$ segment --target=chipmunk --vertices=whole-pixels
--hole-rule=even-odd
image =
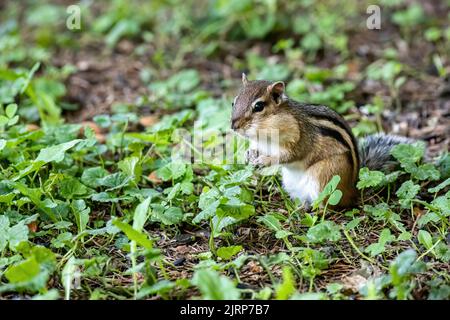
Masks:
[[[268,166],[280,163],[283,187],[293,199],[299,198],[307,208],[317,199],[319,194],[334,175],[339,175],[341,179],[338,188],[344,193],[338,207],[349,207],[357,204],[358,196],[356,185],[360,167],[367,167],[371,170],[392,171],[397,164],[390,154],[392,147],[401,143],[412,143],[412,139],[391,135],[377,134],[369,136],[359,145],[346,121],[337,113],[326,106],[298,102],[286,97],[284,81],[273,82],[264,80],[250,81],[242,74],[242,86],[232,105],[231,128],[250,140],[250,148],[246,154],[247,162],[257,166]],[[263,140],[261,132],[265,132]]]

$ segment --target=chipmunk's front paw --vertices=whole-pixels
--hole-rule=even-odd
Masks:
[[[245,158],[246,164],[253,164],[255,162],[258,157],[258,151],[254,149],[248,149],[245,154]]]
[[[273,160],[270,156],[263,155],[259,154],[257,150],[251,149],[246,151],[246,162],[258,168],[269,166],[272,164]]]
[[[261,155],[259,156],[251,162],[251,164],[258,168],[266,167],[271,165],[272,164],[272,160],[271,157],[265,156],[266,155]]]

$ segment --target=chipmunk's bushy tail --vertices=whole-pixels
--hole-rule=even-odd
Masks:
[[[372,170],[378,170],[387,173],[393,171],[398,167],[399,163],[390,153],[391,150],[395,145],[416,142],[412,139],[400,136],[381,134],[375,134],[365,137],[359,144],[359,151],[361,162],[361,167],[366,167]]]

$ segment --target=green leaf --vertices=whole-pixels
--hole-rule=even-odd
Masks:
[[[276,232],[279,231],[281,231],[283,229],[280,222],[275,216],[270,214],[265,214],[267,215],[262,216],[257,219],[258,222],[262,222],[265,225],[270,229]]]
[[[364,167],[360,169],[359,174],[359,180],[357,184],[357,188],[362,189],[370,187],[375,187],[381,184],[383,181],[385,177],[384,173],[380,171],[371,171],[366,167]]]
[[[146,296],[158,294],[160,295],[164,293],[168,292],[173,289],[176,285],[176,283],[171,281],[165,280],[161,280],[150,286],[146,286],[142,287],[140,291],[138,293],[136,298],[139,299],[145,298]]]
[[[194,191],[194,184],[190,182],[182,182],[180,185],[180,189],[183,194],[186,195],[192,194]]]
[[[60,297],[57,289],[51,289],[46,292],[42,294],[33,295],[32,300],[46,300],[44,301],[58,300]]]
[[[148,217],[149,205],[150,205],[151,197],[148,197],[141,203],[137,206],[134,213],[133,222],[133,229],[134,229],[140,232],[143,228]]]
[[[378,242],[370,245],[365,249],[365,252],[367,252],[373,257],[380,254],[385,251],[385,245]]]
[[[102,186],[109,188],[105,191],[111,191],[119,189],[128,185],[132,178],[128,176],[121,172],[117,172],[112,174],[111,174],[97,180],[98,183]]]
[[[402,199],[413,199],[417,194],[420,190],[420,186],[416,184],[415,184],[410,180],[406,181],[405,181],[397,191],[396,194],[398,196]]]
[[[242,246],[238,245],[236,246],[220,247],[217,251],[217,256],[225,260],[229,260],[235,255],[240,252],[243,248]]]
[[[291,268],[287,266],[283,268],[282,275],[283,280],[282,283],[277,286],[276,289],[275,295],[277,300],[286,300],[296,291],[294,283],[294,278],[292,274]]]
[[[39,68],[40,66],[40,62],[36,62],[38,63],[35,63],[29,72],[27,73],[26,78],[21,87],[20,92],[22,94],[26,91],[34,75]]]
[[[27,226],[24,223],[20,222],[19,223],[9,229],[8,234],[9,246],[11,250],[15,250],[16,247],[20,242],[28,240],[28,236],[29,230]]]
[[[444,217],[450,216],[450,192],[447,192],[447,194],[443,196],[438,197],[431,202],[432,206],[434,206]]]
[[[430,163],[427,163],[422,165],[411,171],[412,176],[417,179],[420,180],[438,180],[440,177],[440,173],[438,169],[436,169],[434,165]]]
[[[419,3],[413,3],[406,8],[408,9],[403,10],[399,10],[393,13],[392,17],[392,21],[397,24],[405,28],[411,28],[422,23],[424,19],[425,15],[424,11],[422,7]]]
[[[359,224],[364,218],[360,217],[358,217],[351,220],[351,221],[346,224],[345,229],[346,230],[348,231],[349,230],[356,228]]]
[[[34,257],[28,259],[12,266],[7,269],[5,273],[5,277],[7,278],[10,283],[16,283],[27,282],[33,280],[40,272],[40,265]]]
[[[198,85],[200,81],[200,77],[198,71],[194,69],[185,69],[173,75],[168,81],[169,86],[175,88],[175,90],[183,92],[188,92],[193,89]]]
[[[380,234],[379,240],[378,242],[384,245],[385,244],[387,243],[395,240],[395,236],[391,234],[391,233],[390,229],[384,228]]]
[[[438,158],[437,164],[442,177],[443,178],[445,179],[450,178],[450,153],[446,152],[444,153],[443,153],[441,157]]]
[[[344,287],[342,284],[338,283],[331,283],[327,285],[326,289],[329,294],[334,295],[339,293]]]
[[[169,163],[163,167],[157,170],[157,176],[163,180],[164,181],[168,181],[172,179],[175,180],[183,176],[186,172],[186,164],[179,162],[171,162]]]
[[[37,158],[36,157],[35,162],[43,161],[44,163],[55,162],[61,162],[64,158],[65,152],[70,149],[74,147],[77,144],[82,141],[81,139],[77,139],[69,142],[63,143],[57,145],[42,149],[39,154]]]
[[[401,171],[395,171],[390,173],[386,175],[385,175],[384,179],[384,183],[389,184],[390,184],[396,181],[400,175],[401,173]]]
[[[160,205],[151,206],[153,207],[153,210],[151,211],[151,215],[152,219],[160,222],[164,224],[165,225],[173,225],[178,224],[182,221],[183,217],[183,213],[181,209],[177,207],[169,207],[167,208]]]
[[[396,194],[400,199],[400,203],[403,208],[407,208],[411,205],[411,200],[414,199],[420,190],[420,186],[415,184],[410,180],[406,181],[405,181],[397,191]]]
[[[433,242],[432,237],[426,230],[419,230],[418,235],[418,240],[420,244],[421,244],[428,250],[433,246]]]
[[[110,202],[117,203],[120,201],[126,200],[130,200],[130,197],[126,196],[117,197],[112,193],[103,192],[95,194],[94,193],[91,197],[91,198],[93,201],[104,202]]]
[[[275,237],[278,239],[283,239],[293,234],[292,232],[285,230],[280,230],[275,233]]]
[[[412,238],[412,234],[410,232],[404,231],[406,232],[402,232],[398,237],[397,240],[402,241],[407,241],[411,239]]]
[[[4,126],[7,125],[10,120],[9,118],[3,115],[0,115],[0,126]]]
[[[208,207],[198,213],[192,221],[195,225],[203,220],[204,220],[212,218],[215,214],[217,209],[220,204],[220,200],[216,200]],[[201,195],[200,197],[200,201],[201,201]],[[200,206],[200,202],[199,203],[199,208]]]
[[[338,204],[341,199],[343,195],[343,194],[341,190],[335,190],[330,196],[328,200],[328,203],[333,206]]]
[[[448,186],[450,185],[450,178],[447,178],[446,180],[442,182],[438,185],[432,188],[429,188],[428,191],[430,193],[436,193],[442,190]]]
[[[413,144],[399,144],[395,146],[391,149],[391,154],[401,163],[402,167],[406,167],[409,165],[414,164],[420,161],[424,155],[425,149],[425,144],[422,142],[417,142]]]
[[[397,256],[390,266],[390,273],[392,277],[392,282],[395,284],[401,284],[406,276],[423,271],[425,269],[425,265],[420,261],[416,261],[417,254],[414,250],[410,249],[403,252]]]
[[[328,197],[332,195],[332,194],[336,189],[341,179],[341,177],[337,175],[336,175],[332,177],[332,178],[327,184],[314,202],[313,204],[313,208],[314,210],[318,208],[321,203]],[[337,193],[333,198],[334,202],[335,201],[339,198],[340,201],[339,193]],[[340,196],[342,196],[342,193],[340,193]]]
[[[325,193],[330,194],[335,190],[336,190],[337,186],[341,180],[341,177],[337,175],[336,175],[332,177],[332,178],[327,184],[324,188]]]
[[[8,125],[11,126],[12,126],[18,123],[19,119],[19,116],[17,115],[15,116],[8,121]]]
[[[430,211],[420,217],[418,221],[418,226],[421,227],[425,226],[426,225],[431,222],[435,222],[436,223],[440,221],[441,219],[441,217],[437,214],[434,212]]]
[[[51,242],[52,246],[55,248],[63,248],[70,245],[73,239],[73,234],[69,232],[62,232],[64,233],[60,233],[57,237],[52,239]]]
[[[318,220],[318,216],[313,214],[305,213],[304,217],[300,220],[301,224],[302,224],[308,227],[312,227],[316,222]]]
[[[450,261],[450,248],[447,244],[443,242],[439,242],[434,248],[433,250],[436,257],[445,263],[449,263]]]
[[[10,224],[8,216],[2,215],[0,217],[0,254],[6,247],[8,242],[9,236],[9,228]]]
[[[367,252],[373,257],[378,255],[384,252],[385,250],[385,245],[390,242],[395,240],[395,236],[391,234],[391,233],[390,229],[384,228],[380,234],[378,242],[370,245],[365,249],[365,252]]]
[[[202,298],[208,300],[236,300],[240,298],[240,293],[231,280],[224,276],[218,274],[216,271],[208,269],[202,269],[195,271],[192,280],[192,284],[198,287],[202,295]]]
[[[132,156],[133,157],[128,157],[118,163],[118,166],[127,176],[132,177],[136,184],[137,183],[138,183],[141,178],[142,172],[142,168],[140,164],[139,159],[138,157]]]
[[[307,238],[310,242],[315,243],[320,243],[326,241],[330,241],[335,242],[341,240],[340,228],[334,222],[330,221],[324,221],[310,228],[307,233]]]
[[[6,107],[5,112],[6,116],[11,119],[12,118],[13,118],[16,112],[18,107],[17,104],[10,104]]]
[[[83,171],[81,178],[82,183],[90,187],[94,188],[98,187],[102,185],[102,181],[101,179],[105,177],[109,174],[106,170],[100,167],[93,167],[87,169]]]
[[[86,230],[87,225],[89,221],[89,214],[91,210],[86,205],[85,201],[81,199],[73,201],[71,206],[75,217],[78,228],[79,233],[81,233]]]
[[[132,228],[131,226],[116,219],[116,220],[113,221],[113,225],[114,225],[120,229],[121,231],[125,233],[129,240],[134,241],[138,244],[147,249],[151,249],[153,246],[152,241],[148,239],[148,237],[142,233]]]
[[[60,183],[60,192],[61,196],[65,198],[70,199],[75,198],[73,197],[78,196],[86,194],[88,191],[87,187],[82,184],[79,180],[73,177],[69,176],[66,176]]]
[[[56,262],[56,258],[54,253],[49,249],[45,247],[41,246],[33,246],[31,250],[31,255],[36,258],[36,261],[42,265],[45,269],[50,270],[55,266]]]
[[[12,201],[15,197],[15,193],[11,192],[7,194],[0,195],[0,203],[4,203],[9,206],[12,204]]]
[[[319,36],[317,34],[313,33],[309,33],[305,35],[301,42],[302,49],[303,48],[307,50],[315,51],[319,49],[321,46],[321,40]]]
[[[69,301],[73,283],[73,281],[75,277],[75,274],[77,271],[76,259],[72,256],[71,256],[66,263],[63,269],[61,274],[62,278],[61,281],[65,290],[65,299]]]
[[[164,192],[164,193],[168,193],[167,199],[170,201],[174,199],[179,192],[181,187],[181,183],[177,183],[171,188],[167,188]]]
[[[138,21],[130,19],[123,18],[118,21],[114,25],[107,35],[105,39],[106,44],[110,47],[114,47],[121,38],[125,36],[131,36],[137,34],[140,30]]]

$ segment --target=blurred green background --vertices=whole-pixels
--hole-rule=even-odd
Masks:
[[[207,95],[217,97],[225,94],[229,100],[239,82],[240,73],[245,70],[252,79],[288,80],[288,93],[294,98],[329,105],[343,113],[356,106],[369,105],[369,113],[380,112],[381,107],[407,107],[410,102],[409,91],[422,87],[420,81],[429,76],[444,79],[448,76],[449,28],[449,1],[443,1],[356,1],[282,1],[278,0],[168,1],[27,1],[2,1],[0,33],[0,68],[21,67],[30,69],[37,61],[41,63],[39,74],[50,74],[46,79],[38,79],[36,85],[47,89],[49,103],[40,109],[40,117],[50,121],[58,121],[62,110],[81,109],[88,104],[82,97],[73,98],[60,83],[81,68],[86,68],[97,60],[99,64],[112,60],[112,68],[122,68],[117,76],[138,78],[140,82],[129,90],[143,89],[138,94],[125,97],[123,102],[145,104],[157,102],[157,106],[149,104],[152,109],[178,109],[199,101]],[[370,4],[377,4],[381,10],[381,30],[368,30],[365,24],[370,15],[365,11]],[[81,29],[68,30],[65,22],[70,16],[66,9],[73,4],[78,5],[81,11]],[[125,67],[129,60],[114,60],[115,55],[137,60],[141,63],[131,71]],[[365,122],[357,130],[357,134],[375,130],[374,123]],[[10,103],[15,92],[0,93],[0,103]],[[38,120],[34,112],[21,108],[22,115],[32,121]],[[406,94],[402,94],[402,88],[409,78],[415,83],[405,87]],[[102,111],[110,109],[112,103],[108,102],[106,107]],[[83,64],[85,55],[91,59]]]

